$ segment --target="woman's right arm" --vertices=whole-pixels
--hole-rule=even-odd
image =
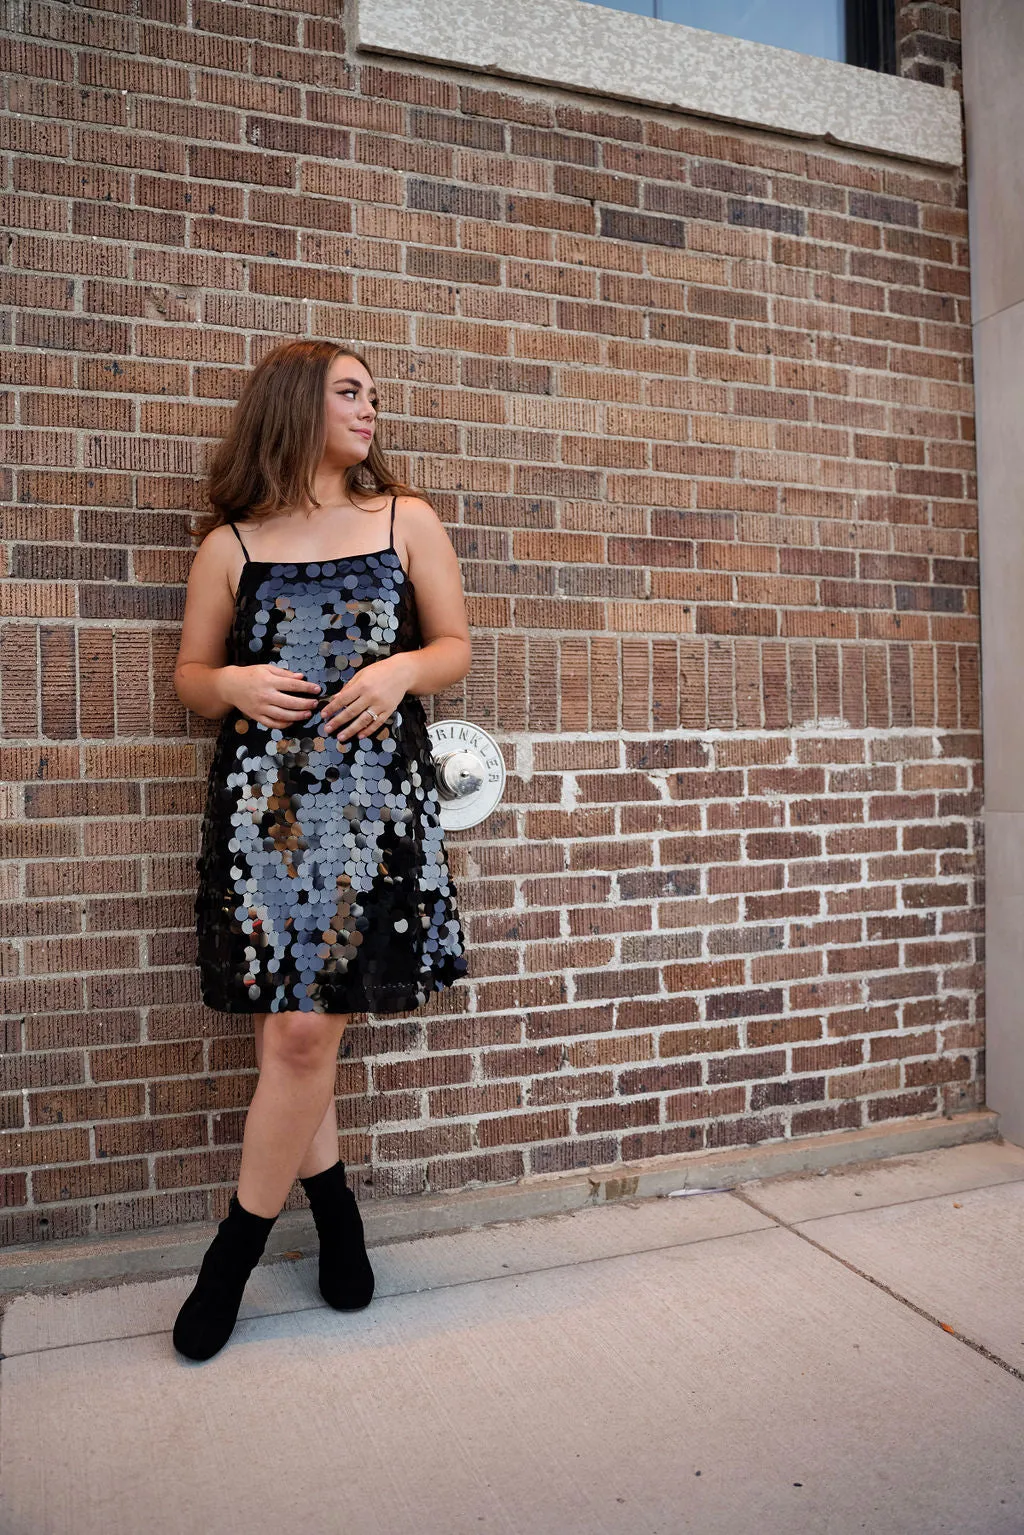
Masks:
[[[225,524],[209,532],[195,553],[189,577],[180,645],[174,672],[174,688],[183,705],[194,712],[209,719],[223,718],[233,708],[269,728],[284,728],[310,719],[321,688],[301,673],[270,662],[240,666],[227,664],[227,646],[235,611],[234,583],[240,579],[243,562],[237,540]]]
[[[234,705],[230,695],[232,676],[239,668],[227,665],[227,642],[234,616],[234,600],[231,579],[238,579],[243,562],[241,550],[228,527],[224,525],[213,530],[205,537],[194,556],[189,576],[181,637],[173,678],[176,694],[186,707],[201,716],[212,719],[222,718]]]

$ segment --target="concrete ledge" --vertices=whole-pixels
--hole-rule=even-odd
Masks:
[[[476,0],[358,0],[357,48],[652,105],[954,168],[962,163],[961,104],[959,92],[785,49],[572,0],[506,0],[499,6]]]
[[[998,1137],[998,1115],[986,1109],[948,1118],[905,1122],[763,1145],[683,1154],[526,1177],[516,1182],[437,1195],[413,1195],[360,1205],[368,1247],[441,1233],[559,1213],[618,1200],[667,1196],[673,1189],[733,1187],[741,1182],[910,1154]],[[0,1296],[67,1288],[85,1289],[197,1270],[217,1223],[201,1223],[99,1239],[89,1238],[27,1246],[0,1254]],[[284,1211],[273,1229],[266,1256],[270,1260],[314,1248],[317,1239],[309,1210]]]

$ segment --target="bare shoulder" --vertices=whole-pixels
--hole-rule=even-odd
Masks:
[[[240,568],[244,563],[244,557],[240,543],[229,525],[225,523],[214,528],[205,536],[193,555],[190,574],[190,584],[200,586],[211,593],[225,583],[230,594],[234,592]]]
[[[232,551],[237,550],[241,556],[241,546],[229,525],[225,523],[217,526],[207,533],[195,551],[193,564],[200,564],[202,568],[220,567],[226,569],[232,556]]]
[[[423,498],[413,495],[398,495],[396,499],[396,518],[400,513],[405,521],[411,520],[414,525],[439,524],[439,519],[433,507]]]
[[[395,513],[395,526],[411,550],[418,546],[427,551],[451,544],[448,534],[435,509],[423,498],[412,495],[396,496]]]
[[[228,548],[233,545],[238,547],[238,541],[229,523],[222,523],[210,530],[205,536],[198,548],[203,549],[210,548],[215,549]],[[245,527],[244,522],[239,525]]]

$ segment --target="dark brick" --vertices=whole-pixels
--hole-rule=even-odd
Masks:
[[[780,205],[730,198],[728,202],[728,223],[735,225],[795,235],[803,235],[806,231],[806,214],[802,209]]]
[[[681,221],[602,207],[600,211],[600,233],[605,237],[673,247],[682,247],[686,246],[685,225]]]
[[[407,203],[410,208],[489,220],[497,222],[502,219],[502,195],[492,190],[461,186],[456,184],[410,179],[406,184]]]
[[[737,1018],[780,1012],[783,1006],[783,993],[778,989],[715,993],[708,995],[706,1005],[706,1015],[709,1020]]]

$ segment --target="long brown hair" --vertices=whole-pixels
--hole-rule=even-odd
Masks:
[[[226,433],[211,455],[205,485],[206,508],[188,531],[200,543],[212,529],[227,522],[246,519],[258,521],[306,500],[316,506],[312,480],[325,445],[324,394],[328,369],[338,356],[350,356],[371,372],[364,358],[353,347],[333,341],[299,339],[280,344],[263,357],[246,378]],[[345,470],[346,495],[419,494],[399,479],[389,467],[375,432],[366,458]]]

